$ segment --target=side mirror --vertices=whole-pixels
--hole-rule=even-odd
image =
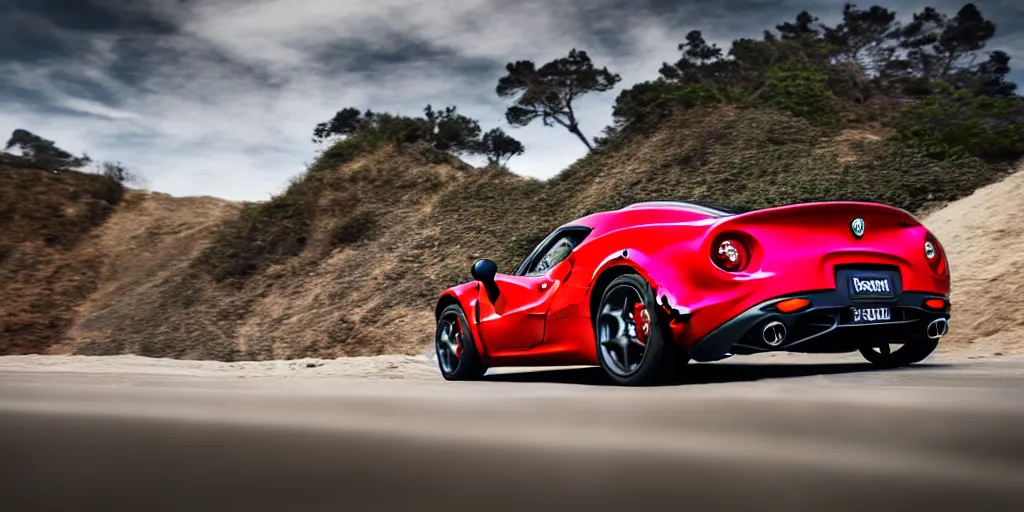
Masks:
[[[487,259],[482,259],[475,262],[471,269],[471,274],[473,278],[483,284],[492,303],[496,301],[500,293],[495,281],[495,276],[497,273],[497,265],[494,261]]]

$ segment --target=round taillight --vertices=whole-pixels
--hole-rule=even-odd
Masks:
[[[736,239],[731,238],[727,238],[722,240],[716,245],[712,247],[712,260],[720,269],[730,272],[737,272],[743,270],[749,261],[749,253],[743,243]]]
[[[949,271],[943,250],[937,239],[931,233],[927,233],[924,245],[924,253],[929,265],[935,273],[942,276],[947,275]]]

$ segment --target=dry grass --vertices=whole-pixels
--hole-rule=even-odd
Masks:
[[[216,336],[222,323],[205,313],[217,311],[219,304],[208,302],[202,292],[208,285],[201,275],[193,270],[191,263],[210,241],[222,222],[237,213],[238,205],[214,198],[174,198],[164,194],[133,192],[129,193],[116,214],[85,243],[83,249],[104,255],[99,288],[77,310],[76,321],[68,332],[65,342],[53,348],[50,352],[71,352],[77,350],[90,354],[135,353],[147,355],[183,355],[187,352],[173,334],[195,337],[193,343],[203,344],[207,355],[232,352],[233,335]]]
[[[319,169],[297,185],[295,194],[274,205],[243,206],[209,198],[173,198],[158,194],[130,193],[111,219],[74,245],[74,268],[88,268],[88,287],[32,293],[68,301],[62,317],[39,309],[34,325],[61,318],[47,334],[51,352],[93,354],[133,354],[194,359],[244,360],[418,353],[431,341],[433,304],[442,289],[468,279],[469,265],[478,258],[491,257],[507,272],[553,227],[583,214],[645,200],[672,199],[707,201],[743,209],[814,200],[860,199],[886,202],[914,211],[951,201],[997,179],[1001,174],[975,160],[937,162],[898,149],[867,128],[835,132],[777,112],[717,107],[676,112],[596,151],[547,182],[523,178],[498,168],[474,169],[453,158],[426,150],[399,150],[389,146],[351,159],[338,169]],[[995,232],[979,231],[978,238],[961,239],[957,225],[943,229],[940,215],[931,217],[952,258],[955,279],[964,279],[963,267]],[[37,288],[44,279],[22,266],[8,272],[9,286]],[[993,206],[958,206],[998,224],[1018,222]],[[950,343],[962,345],[974,338],[953,336]],[[0,269],[9,268],[4,255],[0,250]],[[1018,282],[1000,273],[1006,287]],[[970,287],[955,280],[956,291]],[[1004,195],[986,201],[1008,201]],[[986,300],[980,287],[974,296]]]
[[[826,154],[833,153],[839,165],[844,165],[856,163],[866,147],[885,140],[894,133],[879,126],[869,126],[871,127],[853,128],[843,130],[820,148],[819,151]]]
[[[120,200],[120,186],[100,176],[69,172],[56,173],[35,169],[0,166],[0,354],[34,353],[43,351],[60,338],[74,318],[74,310],[96,287],[101,264],[101,254],[81,247],[81,243],[95,227],[103,223],[114,210],[113,204]]]

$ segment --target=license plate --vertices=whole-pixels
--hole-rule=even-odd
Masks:
[[[857,324],[867,324],[885,322],[891,321],[892,317],[892,312],[890,307],[852,307],[852,323]]]
[[[864,297],[875,298],[890,298],[895,297],[893,283],[889,276],[883,275],[854,275],[849,278],[849,286],[851,297],[860,298]]]

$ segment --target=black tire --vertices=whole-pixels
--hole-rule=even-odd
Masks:
[[[460,306],[454,304],[445,308],[439,316],[435,334],[435,354],[437,358],[440,372],[446,380],[477,380],[485,374],[486,368],[476,348],[475,342],[466,317]],[[442,339],[446,328],[456,327],[458,328],[456,339],[449,338],[450,341],[455,341],[460,349],[447,353],[454,345]]]
[[[894,368],[914,364],[922,361],[930,355],[938,346],[938,339],[920,338],[906,342],[895,351],[889,352],[886,345],[880,350],[873,348],[861,348],[860,353],[871,363],[882,368]]]
[[[629,386],[640,386],[672,383],[678,381],[688,360],[682,349],[672,338],[667,319],[658,305],[651,286],[640,275],[626,274],[616,278],[604,290],[593,320],[598,360],[606,376],[614,383]],[[610,301],[617,301],[623,296],[625,301],[632,292],[641,300],[649,316],[649,332],[639,364],[634,369],[629,359],[630,347],[636,345],[633,350],[640,350],[639,337],[629,337],[634,345],[612,343],[610,339],[612,311]],[[624,314],[627,308],[624,304],[621,310]],[[612,339],[618,339],[623,336],[616,336]],[[637,328],[634,320],[633,329]],[[618,326],[623,326],[616,320]]]

